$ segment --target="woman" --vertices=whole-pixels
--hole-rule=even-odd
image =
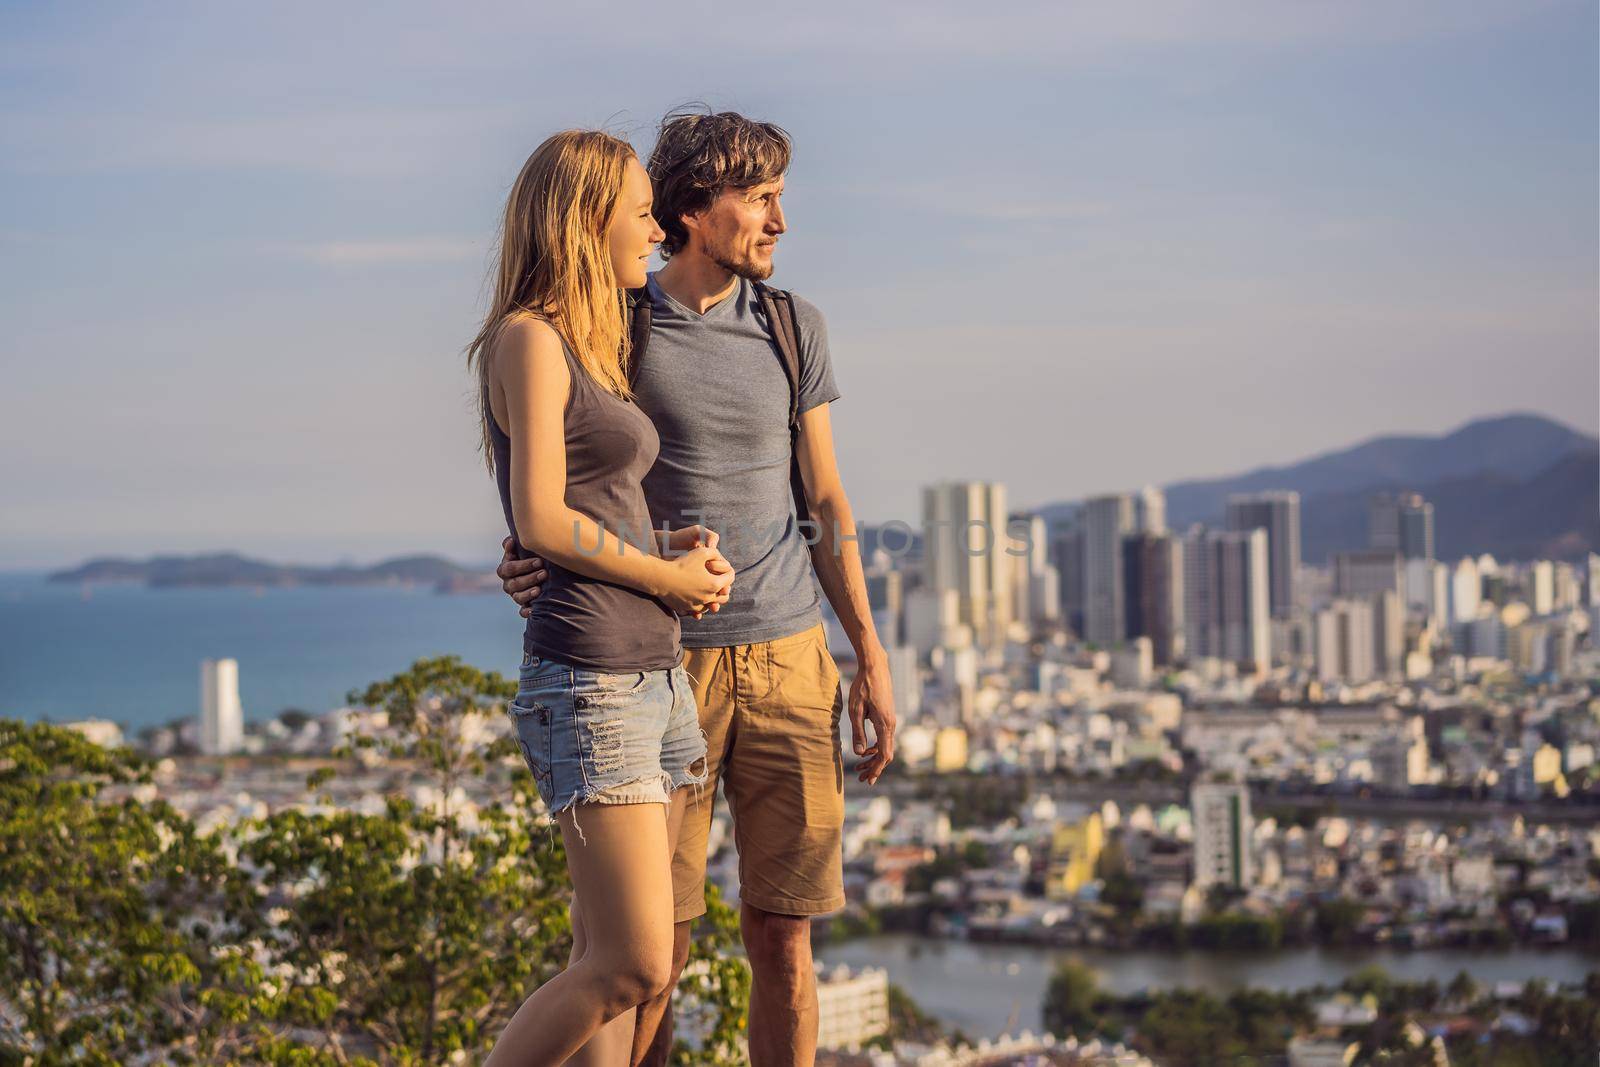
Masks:
[[[651,421],[631,401],[627,384],[623,290],[644,285],[647,260],[662,235],[652,216],[650,179],[626,142],[596,131],[567,131],[546,140],[526,162],[507,199],[494,304],[467,357],[480,376],[484,442],[512,534],[523,549],[548,560],[550,577],[527,622],[519,694],[508,709],[529,768],[564,837],[573,888],[574,953],[570,967],[530,996],[505,1028],[487,1062],[490,1067],[531,1067],[572,1062],[627,1063],[633,1008],[662,995],[670,973],[673,915],[670,858],[686,792],[704,780],[706,746],[681,660],[677,614],[710,611],[725,601],[734,574],[715,547],[715,535],[697,526],[653,536],[640,481],[658,454],[658,439]]]

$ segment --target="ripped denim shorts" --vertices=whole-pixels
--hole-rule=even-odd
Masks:
[[[612,673],[594,671],[525,654],[516,698],[507,708],[525,760],[552,815],[580,803],[621,804],[667,802],[673,789],[705,782],[707,747],[687,674],[681,666],[666,670]]]

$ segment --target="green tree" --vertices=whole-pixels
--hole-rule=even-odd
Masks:
[[[1072,1035],[1087,1036],[1098,1028],[1100,1003],[1102,998],[1094,972],[1084,964],[1075,960],[1065,960],[1058,965],[1052,974],[1046,990],[1042,1012],[1044,1025],[1049,1031],[1062,1036]]]
[[[318,792],[335,770],[314,773],[306,803],[206,835],[155,794],[150,766],[127,749],[104,751],[70,730],[0,720],[0,1005],[0,1067],[108,1067],[133,1062],[284,1067],[411,1067],[478,1059],[529,992],[563,968],[570,950],[565,859],[558,836],[538,811],[535,787],[512,740],[485,729],[484,717],[499,716],[515,685],[448,657],[426,661],[353,697],[389,711],[387,729],[351,740],[344,759],[380,751],[417,790],[384,796],[376,812],[340,810]],[[735,913],[712,891],[681,992],[699,1013],[697,1048],[679,1047],[677,1063],[717,1065],[740,1063],[750,980],[743,960],[729,953],[738,932]]]
[[[903,988],[893,982],[888,984],[889,1042],[904,1041],[932,1045],[945,1038],[944,1028],[937,1018],[924,1012]]]
[[[395,791],[386,797],[381,815],[318,806],[279,812],[239,827],[239,853],[255,872],[255,893],[239,903],[235,918],[260,945],[275,983],[271,990],[291,999],[282,1021],[322,1035],[322,1047],[337,1055],[356,1049],[384,1064],[438,1064],[453,1054],[483,1055],[526,994],[561,970],[570,951],[565,862],[558,836],[531,818],[537,800],[531,775],[503,772],[521,759],[510,736],[486,742],[487,724],[515,694],[516,684],[448,657],[417,661],[409,670],[350,695],[353,703],[387,710],[387,729],[353,738],[340,754],[350,758],[372,749],[407,772],[417,799]],[[326,767],[307,782],[315,790],[335,773]],[[495,792],[482,804],[468,797],[467,787]]]
[[[1479,990],[1479,984],[1465,969],[1458,971],[1445,990],[1451,999],[1465,1005],[1469,1005],[1478,998]]]
[[[1138,1021],[1139,1045],[1160,1063],[1183,1067],[1190,1067],[1237,1062],[1242,1050],[1231,1015],[1223,1004],[1207,993],[1188,990],[1176,990],[1159,994]]]
[[[1325,946],[1344,947],[1355,943],[1364,911],[1363,906],[1357,901],[1342,897],[1336,899],[1319,901],[1315,906],[1313,929],[1318,943]]]
[[[177,1063],[218,1063],[247,1044],[247,1033],[209,1008],[211,998],[248,989],[249,976],[228,960],[229,929],[217,920],[238,879],[214,841],[201,836],[181,813],[153,795],[151,767],[127,748],[104,750],[70,729],[0,719],[0,953],[0,1021],[0,1063],[113,1065],[154,1057]]]
[[[1281,946],[1283,938],[1282,924],[1275,918],[1241,914],[1207,915],[1192,927],[1191,936],[1194,944],[1206,948],[1243,951],[1255,951],[1275,949]]]

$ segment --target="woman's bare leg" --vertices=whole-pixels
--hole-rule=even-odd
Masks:
[[[673,988],[668,987],[657,997],[638,1006],[636,1013],[636,1024],[632,1034],[631,1065],[642,1063],[670,1006]],[[698,787],[691,785],[678,788],[672,792],[667,809],[668,857],[675,853],[686,808]]]
[[[565,810],[558,818],[566,848],[573,885],[587,919],[584,924],[585,948],[582,958],[529,996],[507,1025],[485,1062],[485,1067],[557,1067],[579,1050],[607,1021],[658,995],[670,977],[673,906],[665,804],[646,803],[617,805],[585,804]],[[584,826],[581,838],[573,822],[579,808]]]
[[[566,1061],[567,1067],[629,1067],[634,1032],[636,1008],[630,1008],[607,1023],[576,1053]],[[568,966],[578,963],[587,949],[588,939],[584,928],[582,906],[575,893],[569,910],[574,943]]]

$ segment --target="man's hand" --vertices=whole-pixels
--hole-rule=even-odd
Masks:
[[[887,659],[881,648],[862,658],[850,689],[848,707],[854,752],[862,760],[857,765],[858,781],[874,785],[893,758],[896,723],[891,678]],[[873,742],[868,744],[864,722],[871,722],[874,734]]]
[[[517,558],[512,538],[508,535],[502,542],[503,558],[496,571],[506,593],[519,605],[519,614],[525,618],[531,616],[531,603],[541,592],[549,577],[544,562],[540,557]]]

